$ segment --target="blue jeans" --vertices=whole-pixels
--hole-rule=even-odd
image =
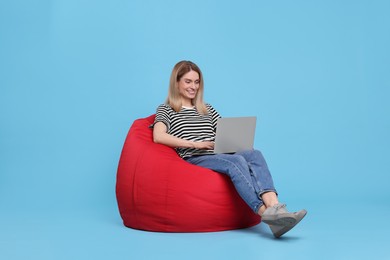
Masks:
[[[193,156],[185,159],[192,164],[204,167],[229,176],[238,193],[241,197],[256,214],[263,203],[261,196],[264,193],[272,191],[276,193],[274,186],[272,177],[269,171],[268,167],[264,158],[260,151],[256,150],[248,150],[246,151],[238,152],[234,154],[221,154],[209,155]]]

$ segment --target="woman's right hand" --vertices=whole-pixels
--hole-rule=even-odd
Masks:
[[[194,142],[194,148],[199,149],[209,150],[213,150],[214,148],[214,142],[205,141],[203,142]]]

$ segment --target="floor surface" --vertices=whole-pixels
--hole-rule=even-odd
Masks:
[[[364,211],[356,205],[344,205],[334,206],[317,204],[307,207],[308,215],[297,227],[279,239],[274,239],[268,227],[264,224],[260,224],[254,227],[246,229],[211,233],[164,233],[140,231],[124,227],[116,209],[74,211],[66,213],[57,212],[53,213],[43,212],[7,212],[0,216],[1,225],[0,238],[0,259],[112,259],[273,259],[390,259],[390,250],[386,249],[389,227],[387,223],[390,210],[389,206],[374,205],[366,207]]]

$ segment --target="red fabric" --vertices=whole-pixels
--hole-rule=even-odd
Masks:
[[[145,118],[136,120],[130,129],[124,144],[119,163],[117,174],[116,193],[119,210],[125,226],[142,230],[166,232],[203,232],[228,230],[249,227],[260,223],[260,217],[253,213],[239,196],[229,178],[226,176],[198,166],[193,165],[181,159],[172,148],[159,144],[155,144],[152,140],[152,131],[148,126],[154,122],[155,114]]]

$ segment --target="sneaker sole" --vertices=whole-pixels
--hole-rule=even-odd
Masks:
[[[296,224],[297,220],[297,216],[292,216],[292,214],[290,213],[284,213],[286,214],[281,213],[283,214],[278,214],[270,216],[263,216],[261,221],[269,225],[282,226],[292,226]]]
[[[307,212],[306,210],[302,210],[300,213],[299,215],[298,213],[297,219],[295,224],[291,226],[278,226],[270,225],[270,228],[275,238],[278,238],[289,231],[294,227],[306,216]]]

